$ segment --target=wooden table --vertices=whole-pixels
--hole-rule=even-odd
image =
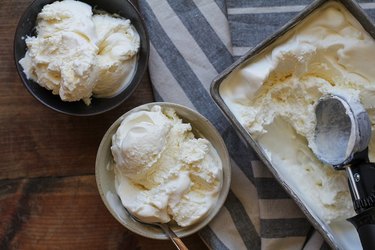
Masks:
[[[147,75],[134,94],[119,107],[107,113],[91,117],[73,117],[55,112],[44,106],[28,93],[17,74],[13,57],[13,37],[17,23],[22,13],[31,0],[0,0],[0,9],[0,123],[0,249],[175,249],[172,242],[148,239],[130,232],[115,220],[106,209],[99,196],[96,185],[94,173],[96,152],[102,137],[107,129],[120,115],[136,106],[153,101],[153,96]],[[190,249],[207,249],[196,234],[184,239]]]

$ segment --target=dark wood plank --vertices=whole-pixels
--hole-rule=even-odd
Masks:
[[[88,176],[40,178],[0,181],[0,249],[123,249],[176,249],[170,241],[148,239],[130,232],[114,219],[106,209],[99,196],[96,187],[95,177],[89,174]],[[207,249],[197,235],[193,235],[182,239],[190,249]]]
[[[0,97],[0,154],[3,158],[0,162],[0,179],[9,178],[48,176],[67,176],[94,173],[94,168],[96,152],[102,137],[111,124],[121,115],[132,108],[147,102],[153,102],[151,93],[147,82],[143,82],[139,87],[132,97],[119,107],[114,110],[104,114],[92,117],[73,117],[61,114],[50,110],[43,106],[35,100],[27,92],[21,99],[16,96],[13,99]],[[19,83],[15,83],[20,85],[18,91],[25,91]]]

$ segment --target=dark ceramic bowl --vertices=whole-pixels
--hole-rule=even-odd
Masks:
[[[130,20],[132,24],[136,29],[140,37],[140,48],[138,54],[137,66],[133,77],[127,87],[120,93],[113,97],[107,98],[98,98],[92,97],[91,105],[87,106],[83,101],[70,102],[62,101],[58,95],[53,95],[51,91],[42,87],[32,80],[27,79],[26,75],[23,73],[23,69],[19,62],[25,55],[27,48],[25,41],[25,37],[35,35],[35,28],[37,16],[45,5],[54,2],[54,0],[34,0],[26,10],[20,19],[17,27],[14,39],[14,55],[16,66],[18,73],[21,78],[23,83],[28,90],[35,98],[48,107],[56,111],[70,115],[83,116],[96,115],[111,110],[119,105],[131,95],[138,85],[146,72],[149,54],[149,40],[143,19],[140,14],[132,3],[126,0],[81,0],[96,9],[105,11],[111,14],[117,14],[125,18]]]

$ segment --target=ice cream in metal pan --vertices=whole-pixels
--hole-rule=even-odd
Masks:
[[[337,171],[329,165],[321,162],[313,153],[316,122],[315,109],[321,97],[328,94],[341,95],[361,103],[369,115],[372,129],[375,122],[375,97],[375,72],[372,67],[375,62],[375,56],[374,27],[359,8],[353,1],[343,0],[341,1],[316,1],[290,23],[274,36],[262,43],[239,60],[214,80],[212,87],[213,97],[242,135],[255,149],[275,176],[296,201],[316,228],[320,231],[333,248],[352,249],[360,246],[360,242],[353,226],[345,220],[355,215],[346,176],[344,171]],[[372,134],[369,145],[369,157],[372,162],[375,158],[375,140]],[[349,159],[351,155],[346,153],[341,157]]]

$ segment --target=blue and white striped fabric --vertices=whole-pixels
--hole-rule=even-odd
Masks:
[[[243,142],[217,107],[210,96],[209,89],[212,79],[230,65],[238,57],[270,35],[304,8],[311,0],[202,0],[139,0],[139,7],[145,19],[151,42],[151,51],[149,65],[150,75],[156,100],[174,102],[195,109],[205,116],[215,125],[225,141],[232,159],[232,182],[230,191],[224,207],[210,224],[198,233],[211,249],[324,249],[329,248],[322,238],[311,226],[303,214],[257,157],[253,150]],[[363,1],[362,6],[375,18],[375,4],[370,1]]]

